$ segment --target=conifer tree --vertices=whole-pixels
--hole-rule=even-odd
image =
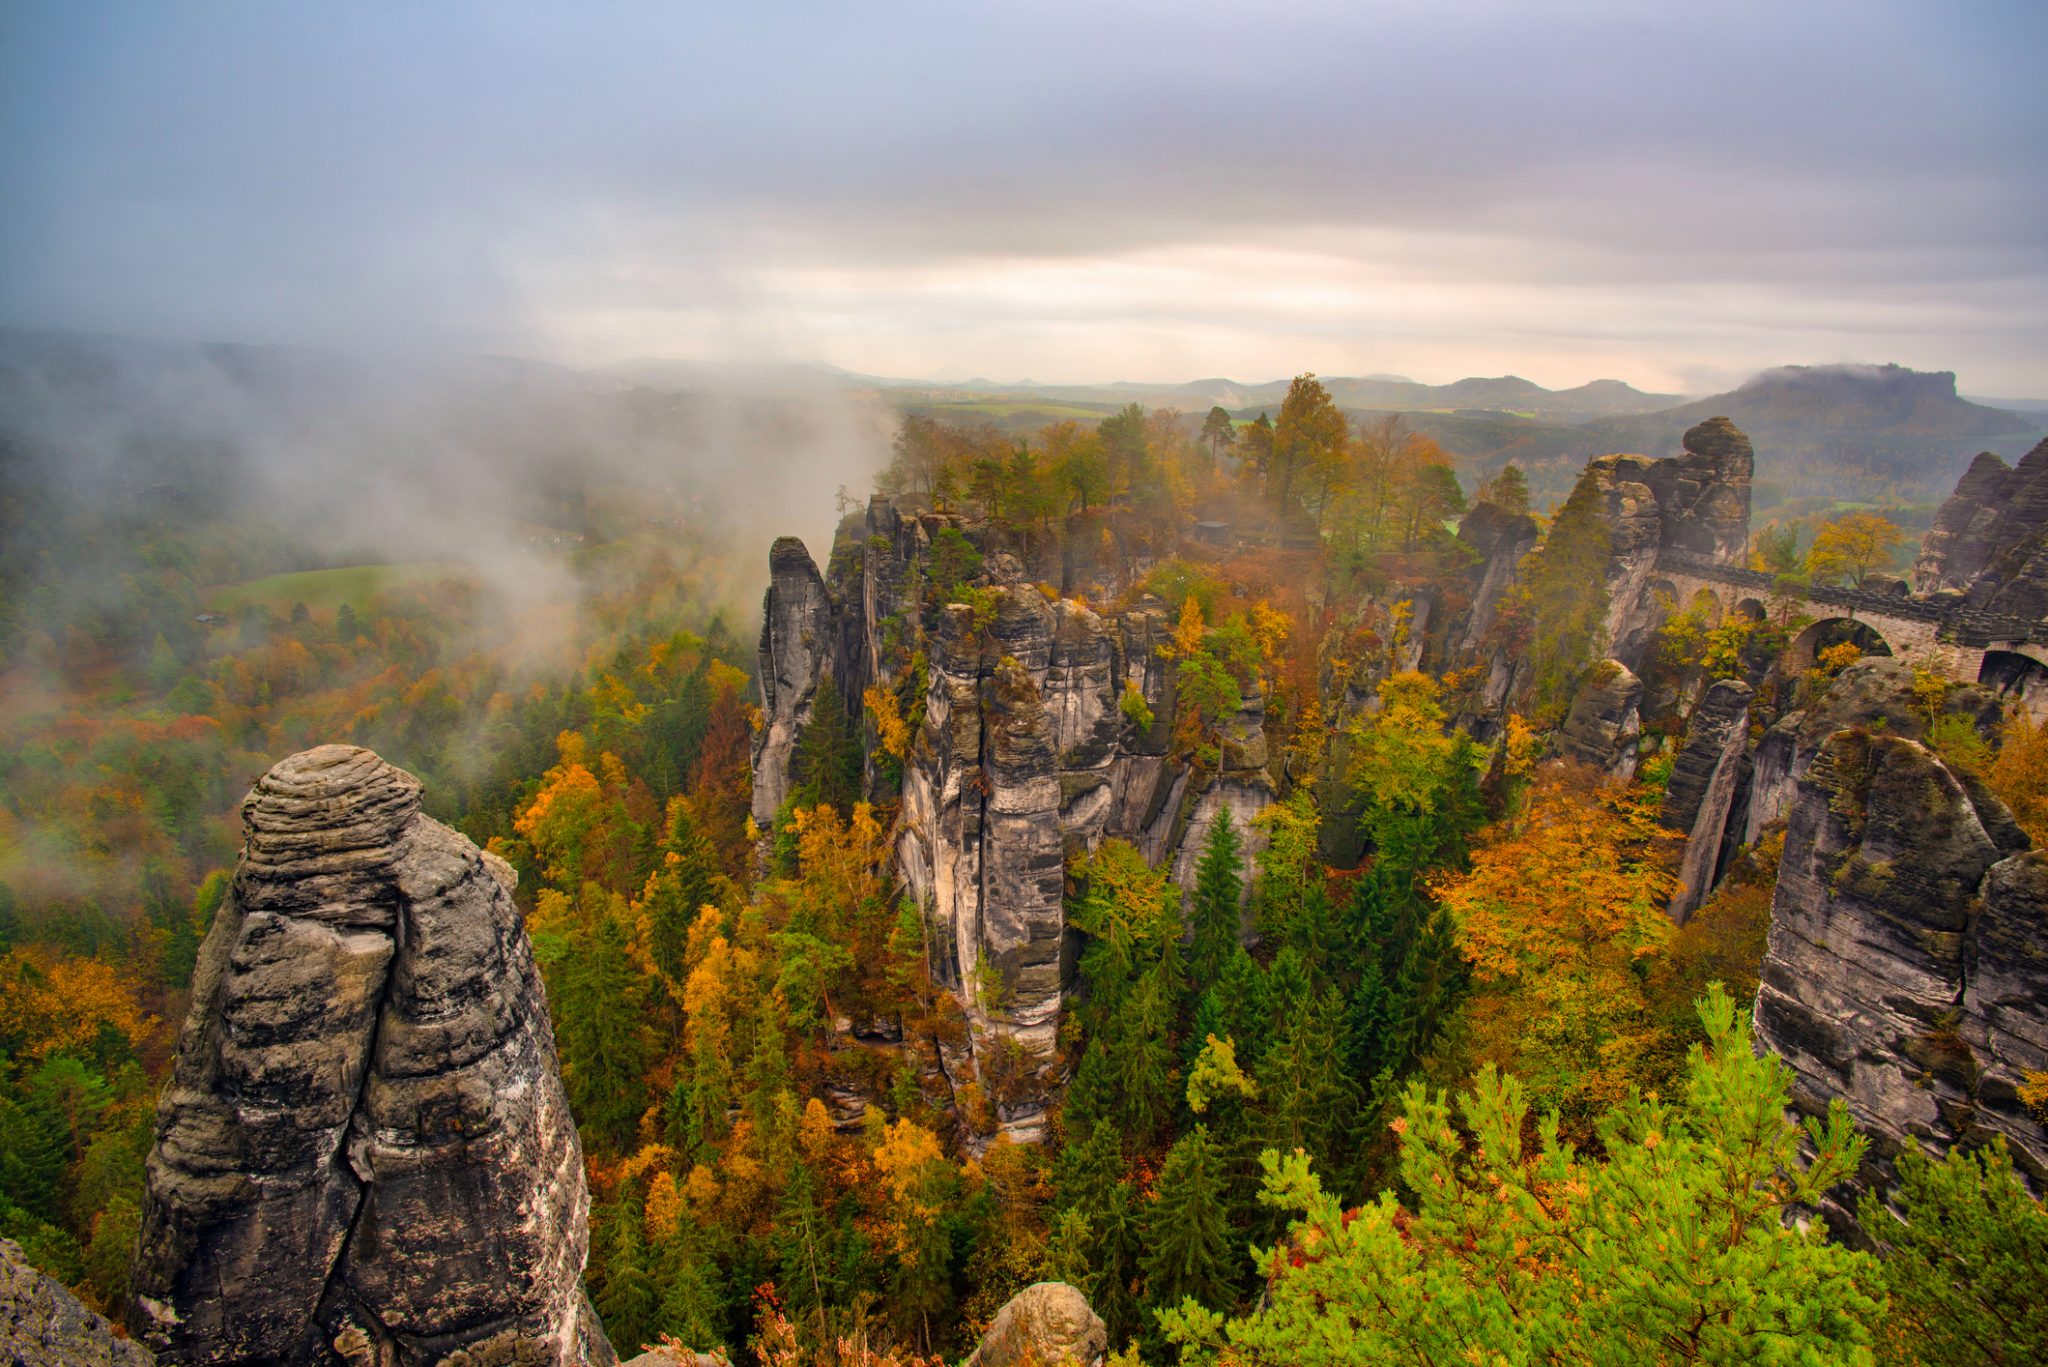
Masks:
[[[1149,1302],[1160,1307],[1177,1306],[1188,1296],[1213,1309],[1227,1305],[1231,1299],[1229,1270],[1233,1259],[1221,1156],[1206,1127],[1199,1124],[1170,1149],[1155,1186],[1156,1196],[1145,1215],[1145,1249],[1142,1260]]]
[[[1251,1068],[1263,1052],[1270,1035],[1271,1004],[1266,976],[1243,946],[1234,946],[1215,977],[1201,994],[1190,1030],[1188,1057],[1198,1052],[1209,1035],[1232,1039],[1240,1064]]]
[[[1084,1131],[1069,1125],[1069,1138],[1054,1164],[1055,1205],[1062,1210],[1081,1210],[1084,1214],[1105,1204],[1112,1188],[1124,1177],[1124,1160],[1121,1136],[1113,1124],[1105,1119],[1094,1122]]]
[[[788,1184],[778,1204],[773,1239],[777,1268],[777,1285],[793,1320],[800,1326],[821,1330],[823,1317],[836,1291],[823,1214],[816,1197],[816,1179],[809,1167],[799,1162],[793,1167]]]
[[[1142,1229],[1137,1197],[1129,1181],[1119,1181],[1111,1188],[1101,1206],[1088,1214],[1092,1235],[1091,1273],[1084,1287],[1092,1306],[1105,1322],[1112,1346],[1126,1341],[1142,1326],[1134,1287],[1140,1272],[1139,1264]]]
[[[728,1309],[720,1290],[717,1264],[706,1247],[703,1234],[685,1219],[660,1245],[660,1296],[658,1316],[659,1330],[706,1352],[727,1342]]]
[[[1188,1367],[1228,1361],[1342,1367],[1365,1362],[1467,1362],[1478,1344],[1489,1363],[1779,1362],[1869,1364],[1868,1327],[1881,1310],[1868,1290],[1877,1271],[1870,1259],[1786,1218],[1855,1172],[1866,1146],[1840,1100],[1802,1125],[1788,1118],[1790,1072],[1774,1055],[1756,1053],[1747,1023],[1717,984],[1699,1006],[1708,1041],[1692,1050],[1684,1096],[1676,1103],[1634,1095],[1604,1116],[1592,1157],[1561,1141],[1555,1118],[1532,1118],[1521,1083],[1487,1066],[1455,1105],[1416,1082],[1407,1089],[1400,1123],[1402,1197],[1389,1190],[1361,1208],[1325,1191],[1305,1155],[1268,1154],[1265,1199],[1301,1215],[1286,1243],[1257,1255],[1272,1279],[1257,1311],[1234,1321],[1201,1309],[1162,1312],[1162,1325]]]
[[[1356,1103],[1356,1093],[1343,1070],[1343,1003],[1335,988],[1302,993],[1297,1005],[1282,1012],[1276,1039],[1259,1063],[1257,1079],[1267,1144],[1283,1153],[1304,1149],[1326,1168],[1333,1164],[1344,1122]]]
[[[1091,1043],[1091,1050],[1105,1050],[1110,1062],[1109,1073],[1115,1112],[1131,1136],[1141,1142],[1149,1140],[1175,1111],[1177,1099],[1172,1073],[1175,1060],[1172,1040],[1173,1010],[1165,973],[1149,973],[1116,1016],[1111,1029]]]
[[[1892,1195],[1902,1220],[1874,1194],[1865,1194],[1858,1213],[1863,1229],[1881,1243],[1883,1280],[1892,1300],[1885,1328],[1912,1359],[1932,1367],[2048,1361],[2048,1208],[2029,1194],[2015,1168],[2003,1137],[1978,1152],[1957,1151],[1933,1160],[1911,1145],[1895,1160],[1900,1183]]]
[[[627,932],[616,916],[606,913],[591,931],[576,933],[564,958],[555,1012],[566,1090],[587,1139],[603,1152],[626,1147],[645,1105],[645,1069],[650,1060],[644,997],[645,980],[627,954]]]
[[[858,731],[851,718],[845,698],[830,674],[819,679],[813,698],[811,716],[798,739],[791,757],[792,800],[799,808],[828,804],[843,816],[861,796],[862,756]]]
[[[653,1337],[661,1300],[649,1265],[636,1183],[623,1182],[616,1200],[609,1205],[603,1225],[603,1277],[594,1301],[608,1335],[623,1351],[634,1352]]]
[[[1525,556],[1519,570],[1521,584],[1508,617],[1519,621],[1528,634],[1526,647],[1538,707],[1553,712],[1561,709],[1579,675],[1607,646],[1602,637],[1609,598],[1605,580],[1611,545],[1603,491],[1591,471],[1581,478],[1553,523],[1542,545]]]
[[[714,879],[718,872],[717,852],[700,833],[687,802],[679,799],[670,804],[668,831],[662,845],[663,867],[645,904],[649,923],[649,947],[658,969],[672,981],[680,981],[688,931],[703,906],[718,901]]]
[[[1238,944],[1244,867],[1239,837],[1229,808],[1224,808],[1210,825],[1198,867],[1193,899],[1192,942],[1188,965],[1192,982],[1198,985],[1214,984],[1232,949]]]

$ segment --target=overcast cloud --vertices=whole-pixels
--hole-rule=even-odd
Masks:
[[[874,373],[1079,381],[1395,371],[1432,381],[1511,371],[1557,386],[1610,374],[1652,388],[1706,391],[1775,362],[1868,360],[1959,370],[1967,392],[2048,396],[2048,6],[1953,3],[1506,4],[1472,0],[1330,5],[904,4],[29,4],[0,7],[0,322],[182,337],[503,351],[586,365],[639,357],[816,360]]]

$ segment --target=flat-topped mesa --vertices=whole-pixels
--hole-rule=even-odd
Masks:
[[[615,1360],[581,1288],[589,1212],[582,1157],[557,1068],[543,989],[513,896],[511,867],[421,812],[419,781],[359,747],[325,746],[286,758],[262,777],[243,803],[245,845],[229,891],[201,950],[174,1072],[160,1099],[129,1326],[167,1364],[609,1363]]]

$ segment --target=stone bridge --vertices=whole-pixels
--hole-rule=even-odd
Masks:
[[[1795,601],[1795,611],[1811,620],[1790,645],[1788,663],[1797,670],[1811,667],[1817,642],[1832,625],[1846,620],[1877,634],[1890,654],[1940,671],[1960,682],[1988,682],[2031,695],[2041,694],[2048,683],[2048,623],[1970,611],[1957,592],[1916,599],[1901,589],[1897,594],[1811,585]],[[1681,608],[1705,593],[1717,603],[1723,617],[1739,612],[1760,620],[1772,606],[1782,603],[1774,576],[1721,563],[1710,558],[1667,549],[1660,552],[1648,582],[1649,591],[1666,593]]]

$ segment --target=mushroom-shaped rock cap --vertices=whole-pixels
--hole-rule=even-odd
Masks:
[[[242,802],[242,813],[246,843],[238,879],[246,896],[260,887],[278,891],[309,878],[368,874],[390,864],[407,828],[421,815],[421,785],[414,776],[386,762],[370,750],[348,745],[325,745],[286,757],[263,775]]]
[[[1686,451],[1718,460],[1731,457],[1753,460],[1753,449],[1749,438],[1728,417],[1715,415],[1686,430],[1681,442]]]
[[[353,745],[329,744],[293,754],[268,769],[245,798],[242,809],[246,828],[252,836],[317,829],[331,833],[342,827],[389,839],[420,811],[421,782],[412,775],[392,765],[372,751]]]

